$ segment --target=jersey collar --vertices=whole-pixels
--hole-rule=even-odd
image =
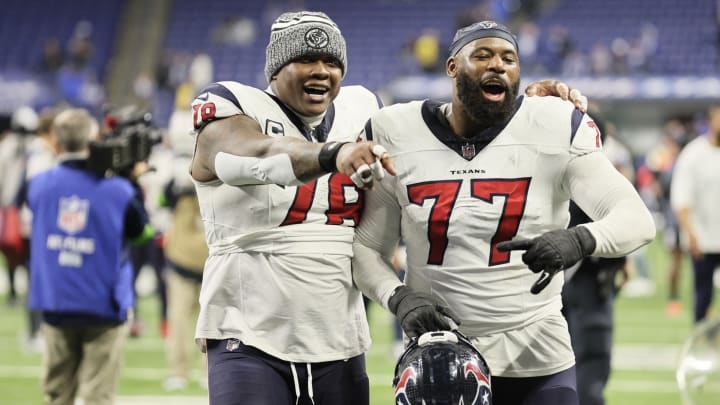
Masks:
[[[329,106],[322,121],[314,130],[314,140],[313,137],[313,132],[294,111],[285,104],[276,96],[266,91],[266,94],[274,100],[286,115],[307,140],[314,143],[316,138],[318,142],[325,142],[334,122],[335,114],[334,102]]]
[[[498,126],[489,128],[481,132],[470,138],[465,138],[458,135],[453,131],[441,107],[444,103],[433,100],[426,100],[423,104],[421,110],[423,119],[428,127],[437,139],[466,160],[471,160],[501,132],[502,132],[512,118],[512,116],[504,123]],[[521,106],[524,96],[521,96],[516,99],[514,115]]]

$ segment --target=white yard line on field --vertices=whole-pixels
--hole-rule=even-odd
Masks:
[[[615,346],[613,352],[613,369],[620,370],[675,370],[680,347],[676,345],[658,345],[624,344]],[[124,366],[122,379],[141,380],[161,380],[167,376],[167,370],[163,368],[140,368]],[[19,377],[36,378],[40,376],[41,370],[40,366],[24,366],[4,364],[0,364],[0,377]],[[383,385],[392,380],[392,374],[375,374],[370,376],[371,383],[376,382]]]

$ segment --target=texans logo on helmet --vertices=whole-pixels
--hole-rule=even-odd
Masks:
[[[403,371],[401,375],[395,391],[395,401],[396,405],[411,405],[410,400],[407,395],[407,386],[410,381],[414,384],[416,380],[416,375],[414,370],[412,367],[408,367]]]
[[[490,383],[487,377],[477,365],[471,362],[466,362],[464,365],[464,371],[466,378],[470,375],[474,376],[477,382],[477,389],[474,398],[468,405],[476,404],[483,405],[490,405],[491,395]]]

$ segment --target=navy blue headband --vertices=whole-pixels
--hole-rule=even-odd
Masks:
[[[494,21],[481,21],[460,29],[456,33],[450,48],[450,56],[455,56],[459,50],[469,43],[480,38],[495,37],[505,39],[513,45],[516,51],[518,50],[517,40],[507,27]]]

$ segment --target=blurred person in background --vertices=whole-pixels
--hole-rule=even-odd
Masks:
[[[27,148],[26,181],[30,179],[39,173],[47,170],[56,164],[57,156],[60,151],[56,136],[52,128],[52,124],[54,119],[58,113],[58,110],[54,108],[46,108],[40,111],[38,118],[38,124],[36,136],[31,140]]]
[[[57,114],[53,126],[61,152],[58,165],[33,177],[28,185],[27,202],[32,213],[31,272],[29,299],[30,309],[42,312],[42,331],[45,341],[42,384],[46,404],[73,405],[76,397],[88,404],[112,404],[120,372],[125,343],[134,300],[131,267],[126,250],[128,241],[142,242],[152,235],[145,210],[132,183],[122,176],[106,177],[88,169],[89,142],[98,137],[98,122],[84,109],[70,109]]]
[[[424,73],[436,73],[441,72],[443,56],[441,53],[439,34],[435,29],[426,29],[412,42],[412,49],[414,58],[416,62],[420,67]]]
[[[164,233],[171,221],[171,210],[162,204],[163,189],[172,177],[172,171],[173,153],[167,141],[163,138],[163,141],[153,146],[147,161],[148,169],[143,175],[137,178],[136,184],[139,189],[147,212],[155,234],[150,242],[130,246],[130,254],[137,291],[142,292],[143,283],[154,286],[151,293],[157,296],[159,303],[160,320],[159,331],[161,336],[165,337],[167,333],[167,302],[165,276],[166,261],[163,249],[164,239]],[[144,332],[145,325],[140,317],[136,316],[131,324],[130,337],[140,337]],[[151,278],[141,278],[138,284],[138,279],[144,269],[152,272]]]
[[[661,143],[647,153],[646,162],[648,168],[654,176],[659,210],[663,221],[663,241],[671,259],[668,266],[668,300],[666,306],[666,315],[676,316],[683,312],[679,294],[680,273],[682,265],[683,252],[681,242],[681,235],[676,216],[671,204],[671,191],[673,174],[676,160],[682,148],[689,142],[691,135],[686,125],[679,119],[671,119],[664,125]]]
[[[671,203],[676,215],[682,236],[692,260],[694,293],[694,322],[698,323],[706,319],[713,297],[713,277],[715,269],[720,265],[720,211],[717,206],[720,199],[720,181],[718,177],[720,170],[720,104],[713,104],[707,109],[708,133],[691,141],[682,149],[675,163],[671,188]]]
[[[563,314],[567,321],[576,363],[578,399],[580,405],[605,405],[604,391],[610,376],[614,318],[614,300],[618,288],[617,279],[627,280],[627,258],[622,256],[613,258],[587,257],[564,272],[565,282],[562,290]],[[631,152],[611,134],[612,126],[597,110],[591,110],[591,115],[600,134],[604,153],[616,169],[632,183],[634,174]],[[592,221],[586,213],[571,200],[569,228]]]
[[[650,275],[650,264],[648,258],[648,250],[646,245],[628,254],[629,263],[628,268],[628,280],[623,286],[622,295],[626,297],[647,297],[653,295],[655,291],[655,284]],[[656,180],[648,166],[645,160],[635,169],[635,186],[648,209],[657,217],[660,211],[658,198],[658,186]]]
[[[430,331],[454,329],[453,320],[479,349],[492,371],[491,387],[494,404],[577,405],[575,363],[567,325],[561,313],[562,278],[552,277],[587,256],[620,257],[652,240],[656,231],[650,214],[630,182],[617,171],[601,151],[600,133],[591,117],[556,98],[519,97],[520,69],[515,36],[504,26],[493,21],[482,21],[456,31],[445,70],[452,80],[453,100],[449,103],[426,100],[388,106],[372,116],[363,133],[388,150],[398,175],[384,177],[366,196],[366,206],[353,243],[353,278],[361,291],[395,313],[409,339]],[[408,263],[404,285],[399,281],[390,261],[399,238],[406,243]],[[595,220],[567,229],[571,198]]]
[[[168,135],[173,152],[172,178],[165,188],[164,197],[165,203],[172,211],[172,218],[165,235],[165,254],[167,261],[166,282],[168,306],[168,333],[166,341],[166,351],[169,373],[163,384],[164,388],[169,391],[181,390],[187,387],[196,358],[200,357],[193,342],[194,328],[199,312],[199,298],[203,270],[208,251],[196,193],[188,170],[192,157],[194,145],[192,135],[192,113],[189,107],[194,93],[185,91],[180,87],[176,97],[176,106],[169,123]],[[207,388],[207,369],[203,366],[200,381],[202,387]]]
[[[38,120],[37,134],[28,141],[26,151],[25,174],[25,182],[20,191],[19,201],[21,202],[21,231],[25,244],[29,248],[29,242],[32,229],[32,214],[26,203],[27,184],[34,176],[53,167],[56,163],[57,156],[60,150],[52,125],[58,111],[53,108],[46,108],[39,113]],[[25,350],[32,352],[40,352],[43,346],[40,331],[41,315],[36,311],[28,311],[28,335],[25,341]],[[27,254],[22,264],[29,272],[30,268],[28,264],[29,257]]]
[[[52,79],[54,76],[64,63],[64,52],[60,40],[56,37],[48,37],[44,41],[41,58],[38,66],[38,70],[40,74],[45,76],[46,79]]]
[[[13,305],[17,302],[16,276],[18,268],[26,266],[28,249],[26,237],[24,239],[21,212],[23,188],[26,170],[28,145],[37,130],[38,124],[38,115],[32,107],[24,106],[17,109],[5,119],[5,123],[0,140],[0,250],[5,258],[8,275],[9,287],[8,304]]]

